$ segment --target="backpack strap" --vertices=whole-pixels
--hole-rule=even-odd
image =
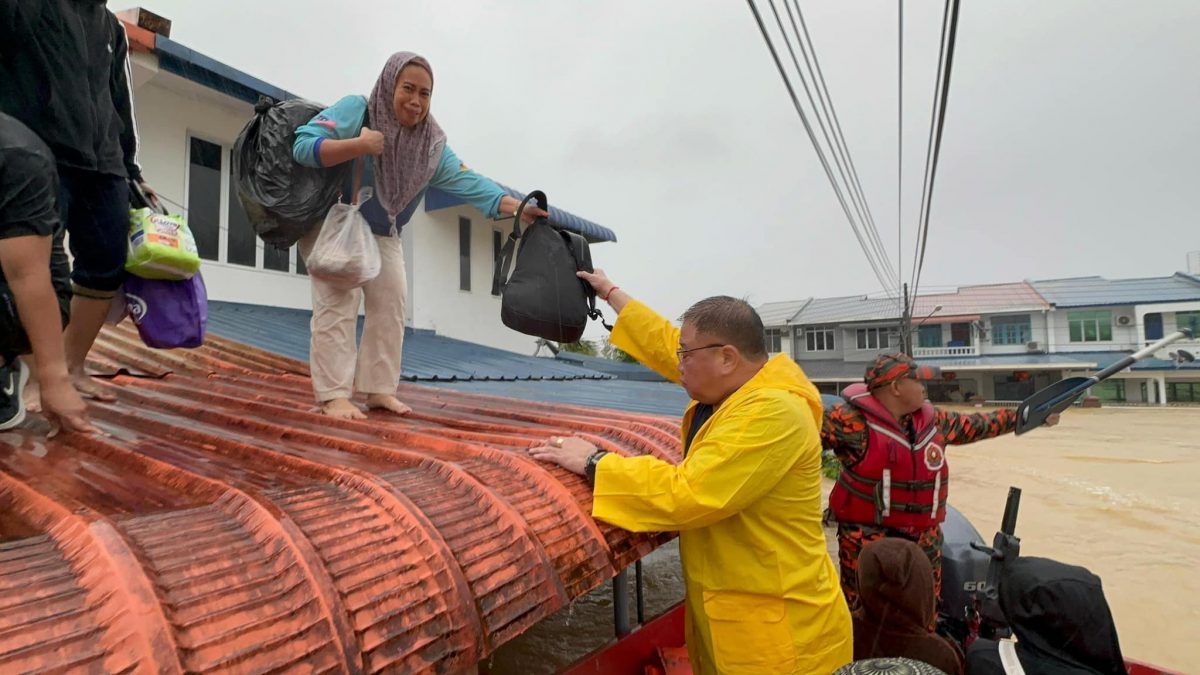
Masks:
[[[562,234],[568,244],[568,248],[576,264],[576,271],[593,272],[593,267],[590,260],[590,255],[585,255],[587,240],[579,234],[563,231]],[[583,279],[579,279],[585,293],[589,307],[587,314],[591,319],[599,321],[610,333],[614,327],[605,321],[602,313],[596,306],[596,293],[590,284]]]
[[[536,190],[528,194],[520,204],[514,216],[513,223],[513,229],[503,247],[500,255],[501,259],[494,274],[493,285],[501,290],[507,283],[515,251],[516,243],[522,237],[521,224],[521,216],[526,205],[532,200],[536,200],[538,207],[544,210],[549,210],[545,194],[541,191]]]

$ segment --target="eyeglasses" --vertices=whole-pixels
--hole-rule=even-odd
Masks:
[[[710,344],[704,346],[688,349],[680,349],[676,351],[677,358],[681,361],[684,361],[686,355],[692,352],[714,348],[718,348],[728,346],[724,344]]]

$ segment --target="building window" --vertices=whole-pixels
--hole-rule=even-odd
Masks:
[[[830,327],[816,327],[804,329],[806,350],[810,352],[832,351],[836,349],[834,340],[835,330]]]
[[[1029,315],[995,317],[991,318],[992,344],[997,345],[1024,345],[1032,340],[1032,334],[1031,319]]]
[[[888,328],[862,328],[857,330],[857,347],[859,350],[878,349],[884,349],[888,348]]]
[[[286,249],[282,250],[266,244],[262,244],[263,252],[263,265],[264,269],[284,272],[288,272],[290,263],[291,251]]]
[[[918,346],[921,348],[939,348],[943,347],[943,329],[941,325],[923,325],[918,328]]]
[[[950,340],[947,346],[954,347],[966,347],[972,345],[972,324],[968,323],[952,323],[950,326]]]
[[[1108,310],[1096,310],[1094,311],[1077,311],[1068,313],[1069,336],[1070,342],[1106,342],[1112,340],[1112,312]]]
[[[222,149],[219,145],[192,137],[190,141],[188,189],[188,223],[196,241],[199,254],[204,260],[219,260],[222,160]]]
[[[782,330],[777,328],[767,328],[764,333],[765,341],[765,345],[768,353],[777,353],[782,351]]]
[[[1163,320],[1163,315],[1160,313],[1149,313],[1144,316],[1144,332],[1146,340],[1157,340],[1162,338],[1164,333]]]
[[[1102,401],[1115,402],[1122,402],[1126,401],[1126,389],[1124,379],[1112,378],[1097,384],[1091,388],[1090,395],[1096,397]]]
[[[238,197],[236,182],[227,159],[229,150],[219,144],[190,136],[189,145],[187,192],[187,219],[202,258],[246,267],[285,272],[290,270],[292,252],[264,245],[260,242]],[[298,261],[298,273],[305,274],[302,262]],[[223,252],[221,232],[223,228],[225,232]],[[226,196],[223,203],[221,197],[222,187]],[[262,249],[262,263],[258,261]]]
[[[1166,388],[1167,398],[1167,402],[1179,402],[1200,403],[1200,381],[1190,382],[1167,382]]]
[[[228,229],[226,247],[226,263],[255,267],[257,263],[257,237],[237,196],[236,184],[231,171],[228,175],[227,186],[228,202],[227,200]]]
[[[499,271],[501,263],[503,243],[503,234],[498,230],[493,230],[492,234],[493,248],[493,281],[491,291],[492,296],[501,296],[501,281],[499,277]]]
[[[470,262],[471,234],[471,224],[470,220],[464,217],[459,217],[459,224],[460,273],[460,290],[465,291],[471,291],[471,266]]]
[[[1191,331],[1193,339],[1200,340],[1200,311],[1189,311],[1185,312],[1176,312],[1176,321],[1177,329],[1187,329]]]

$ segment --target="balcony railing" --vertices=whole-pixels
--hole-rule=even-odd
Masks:
[[[923,348],[919,347],[914,349],[914,356],[918,358],[925,357],[943,357],[976,356],[980,354],[978,345],[972,345],[970,346],[962,346],[927,348]]]

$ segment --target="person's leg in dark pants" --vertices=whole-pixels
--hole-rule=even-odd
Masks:
[[[67,362],[73,383],[83,396],[105,401],[115,400],[113,396],[91,381],[85,370],[86,358],[107,316],[111,302],[123,285],[129,223],[129,188],[124,178],[92,172],[64,169],[60,171],[61,189],[59,208],[69,236],[69,243],[74,260],[74,268],[71,275],[73,295],[70,311],[71,320],[64,333]]]

